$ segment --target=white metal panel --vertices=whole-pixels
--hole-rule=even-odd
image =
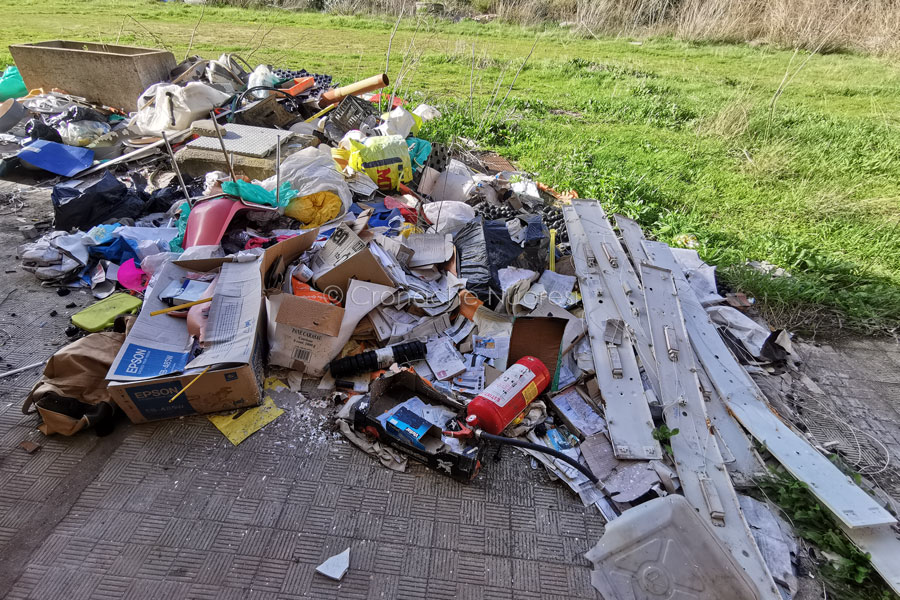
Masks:
[[[671,271],[644,264],[640,268],[648,310],[649,330],[652,337],[658,371],[662,384],[663,415],[669,428],[680,430],[670,440],[680,481],[686,498],[702,517],[712,524],[717,535],[756,586],[760,599],[777,600],[781,597],[741,511],[739,503],[715,439],[708,425],[705,403],[701,394],[694,361]]]
[[[635,271],[639,271],[640,263],[646,262],[647,256],[641,243],[644,238],[643,232],[639,224],[635,221],[622,215],[617,214],[613,216],[615,223],[621,234],[626,249],[631,257],[633,266]]]
[[[654,392],[660,397],[660,383],[656,373],[650,339],[645,330],[646,325],[645,320],[646,309],[640,281],[610,224],[599,202],[595,200],[573,200],[572,204],[579,218],[593,255],[596,260],[598,272],[602,279],[603,290],[613,302],[632,334],[637,352]]]
[[[724,460],[735,484],[742,486],[752,485],[753,478],[766,471],[757,452],[753,448],[751,442],[740,426],[728,412],[721,398],[703,368],[697,372],[706,400],[706,406]],[[638,272],[642,263],[650,263],[649,258],[642,243],[645,238],[642,230],[636,221],[617,214],[614,218],[626,248]]]
[[[876,527],[853,528],[841,527],[845,534],[864,552],[870,554],[870,563],[895,593],[900,594],[900,540],[890,525],[883,525]]]
[[[810,491],[849,528],[866,527],[895,523],[896,519],[776,415],[768,405],[757,386],[730,352],[677,265],[668,246],[658,242],[644,241],[643,245],[654,265],[674,270],[676,287],[679,291],[686,324],[696,354],[726,405],[746,430],[755,438],[796,478],[808,484]]]
[[[563,208],[585,311],[585,316],[592,352],[597,382],[605,402],[605,413],[610,437],[616,457],[620,459],[658,459],[662,457],[660,443],[652,437],[653,423],[630,337],[623,334],[621,344],[607,344],[604,337],[607,320],[620,318],[618,311],[602,294],[601,278],[597,271],[596,261],[592,260],[585,234],[572,207]],[[621,376],[614,375],[611,353],[618,357]]]
[[[706,401],[707,414],[713,427],[720,450],[734,484],[740,487],[746,487],[754,485],[754,479],[767,472],[758,454],[753,447],[751,441],[739,424],[728,412],[718,392],[712,384],[704,368],[700,367],[697,372]],[[695,364],[699,363],[695,355]]]

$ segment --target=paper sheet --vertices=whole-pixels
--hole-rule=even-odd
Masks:
[[[436,379],[441,381],[446,380],[463,372],[467,368],[460,354],[449,338],[442,336],[431,341],[427,345],[427,351],[426,360],[435,375]]]
[[[314,257],[310,265],[316,276],[320,275],[344,262],[359,252],[366,248],[366,244],[356,235],[346,223],[342,223],[334,231],[323,247]]]
[[[606,422],[581,396],[573,386],[551,398],[551,402],[565,417],[575,427],[585,436],[590,436],[606,430]]]
[[[237,445],[267,424],[273,421],[285,411],[277,406],[271,396],[267,395],[260,406],[207,416],[208,418],[218,430],[224,434],[232,444]],[[266,385],[266,390],[271,390],[268,379]],[[277,383],[286,388],[279,380]]]
[[[515,267],[507,267],[498,270],[498,276],[502,292],[506,292],[512,285],[524,280],[531,282],[535,280],[538,274],[534,271]]]
[[[407,265],[412,268],[429,265],[445,263],[452,257],[453,248],[452,235],[448,234],[412,234],[405,240],[405,245],[415,252]]]
[[[546,291],[548,299],[554,304],[564,307],[570,305],[572,300],[571,296],[576,280],[576,276],[563,275],[549,270],[545,270],[537,282],[543,286]]]
[[[252,353],[261,306],[261,281],[258,261],[241,263],[226,263],[222,265],[212,302],[210,304],[209,316],[204,337],[205,351],[187,365],[189,369],[224,363],[238,363],[247,362]]]
[[[475,323],[461,315],[459,315],[452,325],[444,331],[444,334],[451,338],[455,344],[459,344],[469,337],[475,327]]]

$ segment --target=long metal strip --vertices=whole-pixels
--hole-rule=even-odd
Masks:
[[[671,271],[644,264],[640,268],[648,310],[649,331],[652,337],[659,376],[662,382],[663,415],[669,428],[679,430],[670,441],[685,498],[697,509],[701,517],[709,519],[719,539],[755,584],[761,600],[777,600],[781,597],[745,520],[714,435],[710,430],[704,400],[701,394],[695,364]]]
[[[620,315],[611,302],[605,301],[602,292],[601,278],[597,271],[597,262],[591,254],[589,245],[578,218],[572,206],[566,206],[564,212],[576,273],[578,277],[594,364],[597,383],[604,399],[607,424],[615,455],[618,459],[661,459],[662,451],[659,442],[653,438],[653,423],[630,336],[622,335],[618,343],[606,341],[607,322],[620,322]]]
[[[706,403],[707,413],[722,454],[733,482],[738,487],[748,487],[754,484],[756,478],[766,473],[766,469],[754,448],[750,439],[738,423],[728,412],[718,392],[713,385],[704,368],[699,368],[697,373]],[[699,365],[699,360],[694,356],[695,363]]]
[[[751,485],[754,478],[766,471],[757,452],[753,449],[751,441],[727,410],[721,398],[703,368],[697,372],[706,400],[707,410],[725,462],[735,484],[739,486]],[[637,222],[616,213],[614,219],[635,269],[639,271],[641,263],[650,263],[649,258],[642,243],[645,239],[643,231]]]
[[[668,246],[658,242],[644,241],[643,245],[653,264],[673,271],[691,341],[697,356],[729,410],[747,431],[756,439],[797,479],[808,484],[810,491],[849,528],[866,527],[895,523],[896,519],[776,415],[768,405],[759,389],[728,349],[679,268]]]
[[[617,214],[613,215],[615,223],[621,234],[626,249],[631,258],[634,269],[639,272],[641,262],[647,262],[647,256],[641,243],[645,238],[642,230],[639,224],[635,221],[622,215]]]
[[[646,309],[640,281],[598,201],[594,200],[573,200],[572,204],[577,214],[593,254],[596,259],[604,290],[612,300],[632,334],[636,350],[656,396],[660,397],[660,383],[655,368],[650,338],[645,329],[645,319]]]

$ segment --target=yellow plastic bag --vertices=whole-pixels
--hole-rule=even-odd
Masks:
[[[341,170],[348,166],[357,171],[365,172],[378,186],[382,190],[396,190],[400,183],[406,183],[412,180],[413,175],[408,147],[404,139],[398,135],[370,137],[363,142],[348,138],[341,142],[341,147],[332,150],[332,156]]]
[[[340,213],[342,206],[341,198],[336,193],[328,191],[321,191],[302,197],[292,199],[286,208],[284,214],[302,223],[307,227],[317,227],[337,217]]]

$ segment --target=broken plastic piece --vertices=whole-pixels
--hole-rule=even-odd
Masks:
[[[317,572],[336,581],[340,581],[349,569],[350,555],[350,548],[346,548],[342,553],[332,556],[316,568]]]
[[[591,579],[593,586],[606,598],[690,598],[696,600],[757,600],[760,596],[731,555],[720,543],[705,520],[699,516],[682,495],[668,495],[642,504],[629,510],[607,525],[606,532],[594,548],[585,555],[595,566]]]

